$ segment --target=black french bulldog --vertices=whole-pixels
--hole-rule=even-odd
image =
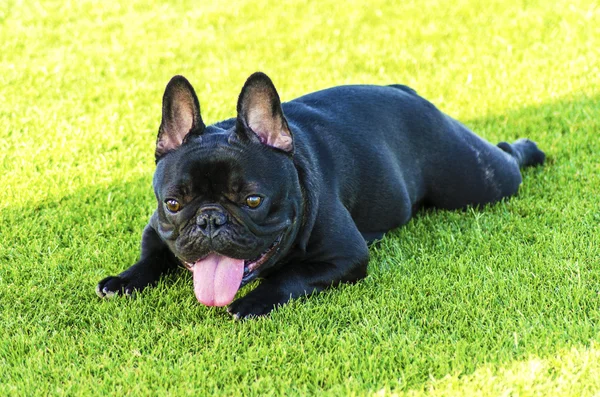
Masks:
[[[455,209],[492,203],[515,194],[521,182],[520,167],[543,164],[545,156],[532,141],[521,139],[511,144],[502,142],[495,146],[480,138],[409,88],[401,85],[379,86],[359,85],[330,88],[282,104],[271,80],[264,73],[255,73],[248,78],[239,96],[236,117],[208,126],[202,121],[198,99],[193,88],[183,76],[175,76],[166,87],[155,153],[157,166],[153,181],[158,207],[143,233],[140,261],[117,276],[104,278],[97,286],[97,295],[104,297],[120,293],[130,294],[153,284],[165,273],[182,265],[192,271],[195,296],[206,306],[229,306],[228,311],[237,318],[263,315],[291,299],[320,291],[343,282],[352,282],[365,277],[369,255],[367,244],[381,238],[388,231],[405,224],[421,206]],[[257,278],[263,279],[259,285],[245,296],[233,301],[240,287]]]

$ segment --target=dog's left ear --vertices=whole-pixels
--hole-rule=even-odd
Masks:
[[[237,133],[250,138],[257,138],[262,143],[269,146],[289,153],[293,152],[294,147],[293,142],[293,137],[283,113],[279,96],[270,78],[265,74],[257,71],[248,78],[239,96],[237,107]]]
[[[155,155],[157,160],[169,151],[176,149],[183,143],[185,137],[189,134],[201,135],[204,132],[205,126],[201,117],[199,102],[192,86],[186,78],[178,75],[173,77],[169,82],[163,95],[162,118],[157,138]]]

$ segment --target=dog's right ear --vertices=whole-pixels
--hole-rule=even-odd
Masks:
[[[181,145],[186,135],[190,134],[201,135],[206,127],[201,118],[199,102],[192,86],[185,77],[177,75],[173,77],[167,84],[163,98],[162,111],[162,120],[159,129],[156,145],[155,157],[157,161],[161,157],[168,152],[177,148]]]
[[[237,132],[243,136],[254,137],[264,145],[275,148],[288,153],[293,153],[294,148],[293,137],[283,113],[279,96],[271,79],[264,73],[256,72],[248,78],[238,98],[237,111]]]

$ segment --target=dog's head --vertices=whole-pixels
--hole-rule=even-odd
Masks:
[[[198,100],[192,85],[182,76],[174,76],[167,86],[163,97],[162,120],[159,130],[155,152],[157,164],[153,185],[158,204],[155,216],[155,229],[171,250],[193,273],[195,293],[199,301],[206,305],[224,306],[231,302],[240,286],[269,270],[285,253],[293,242],[301,222],[303,200],[298,174],[293,161],[294,139],[283,113],[279,97],[271,80],[263,73],[256,73],[249,77],[240,94],[237,105],[237,117],[206,127],[202,119]]]

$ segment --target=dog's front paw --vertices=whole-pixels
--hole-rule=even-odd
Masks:
[[[124,294],[128,296],[132,295],[136,291],[140,291],[147,286],[147,283],[140,282],[139,280],[132,279],[120,276],[109,276],[99,282],[96,288],[96,294],[102,298],[110,298],[118,294]]]
[[[274,309],[288,301],[282,294],[273,290],[269,291],[268,288],[263,288],[259,287],[242,298],[235,300],[226,310],[236,319],[244,319],[268,315]]]

